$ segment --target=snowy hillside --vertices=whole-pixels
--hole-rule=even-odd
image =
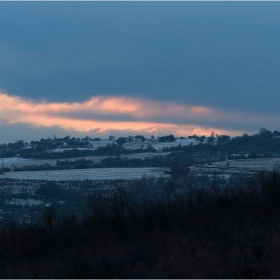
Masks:
[[[167,148],[175,146],[178,146],[180,143],[182,146],[186,146],[192,143],[193,144],[197,144],[198,142],[196,139],[192,138],[188,138],[186,139],[176,139],[176,141],[174,142],[160,142],[157,140],[151,141],[153,140],[146,140],[143,142],[139,140],[135,140],[128,142],[124,143],[122,146],[126,149],[132,149],[130,150],[138,149],[142,147],[145,148],[149,145],[150,145],[154,146],[152,147],[159,151],[166,147]]]

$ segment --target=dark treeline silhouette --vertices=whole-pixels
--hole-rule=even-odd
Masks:
[[[159,142],[175,142],[176,141],[176,137],[175,139],[174,135],[170,134],[171,135],[158,137]]]
[[[157,199],[150,199],[137,193],[139,186],[130,189],[116,188],[110,191],[95,191],[88,197],[87,210],[81,219],[73,214],[62,217],[58,216],[54,204],[47,208],[44,213],[42,222],[35,224],[19,224],[13,221],[0,230],[0,278],[279,278],[280,274],[279,238],[280,234],[280,174],[276,171],[272,172],[260,172],[248,180],[246,187],[222,188],[212,187],[188,191],[183,196],[175,192],[177,180],[169,180]],[[38,191],[43,193],[47,190],[43,187]]]

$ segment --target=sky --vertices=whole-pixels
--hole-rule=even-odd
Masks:
[[[280,2],[34,2],[0,2],[0,143],[22,139],[27,141],[56,136],[98,137],[138,135],[157,136],[172,134],[176,136],[203,135],[209,136],[213,130],[217,134],[237,135],[257,133],[261,128],[280,131]]]

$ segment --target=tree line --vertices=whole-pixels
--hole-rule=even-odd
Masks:
[[[133,190],[116,188],[110,191],[96,191],[88,196],[87,208],[82,218],[78,218],[74,213],[62,217],[58,216],[55,205],[49,206],[44,212],[42,222],[33,224],[22,224],[12,221],[0,229],[0,278],[143,278],[279,278],[280,223],[280,174],[276,171],[271,172],[260,172],[246,182],[246,188],[218,188],[214,186],[189,192],[179,195],[174,192],[176,181],[168,181],[161,194],[157,199],[152,200],[144,196],[137,196]]]

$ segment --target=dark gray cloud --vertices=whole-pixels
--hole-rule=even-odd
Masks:
[[[70,101],[83,101],[97,95],[141,97],[163,101],[170,101],[188,105],[209,106],[232,111],[247,111],[267,113],[279,113],[280,89],[280,2],[274,2],[0,2],[0,88],[9,94],[24,97],[63,102]]]

